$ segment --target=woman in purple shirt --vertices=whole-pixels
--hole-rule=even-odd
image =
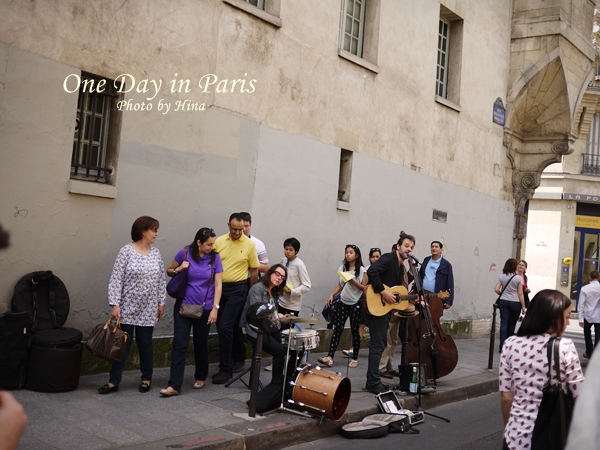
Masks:
[[[194,389],[201,389],[208,374],[209,359],[208,354],[208,337],[210,325],[216,322],[222,287],[222,275],[223,269],[220,257],[214,250],[215,234],[214,230],[210,228],[200,228],[191,244],[177,253],[172,263],[167,269],[167,274],[172,277],[187,269],[187,288],[184,298],[176,300],[174,308],[174,334],[172,350],[172,360],[168,387],[160,391],[161,396],[174,396],[180,393],[184,375],[186,354],[192,327],[194,336],[195,378]],[[200,318],[192,318],[181,316],[179,312],[182,302],[199,305],[203,305],[204,312]],[[187,257],[183,257],[187,247]]]

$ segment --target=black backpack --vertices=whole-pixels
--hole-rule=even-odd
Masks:
[[[50,271],[39,271],[30,273],[22,277],[15,286],[11,304],[11,308],[12,312],[27,312],[33,323],[32,331],[56,328],[62,328],[68,316],[70,308],[70,301],[68,292],[63,282],[55,275]]]

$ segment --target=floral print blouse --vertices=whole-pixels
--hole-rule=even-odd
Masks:
[[[515,392],[508,422],[504,432],[504,437],[510,449],[530,449],[532,434],[542,397],[542,389],[546,385],[548,368],[547,344],[552,335],[546,333],[527,337],[512,336],[506,340],[502,350],[499,371],[499,391],[504,392]],[[584,378],[579,359],[575,346],[571,340],[563,337],[560,341],[559,353],[560,357],[560,374],[564,390],[568,388],[575,398],[581,389]]]
[[[120,307],[121,323],[140,326],[154,326],[157,318],[158,306],[164,306],[166,298],[166,288],[165,271],[160,252],[157,248],[151,247],[150,253],[146,256],[137,252],[131,244],[126,244],[119,252],[115,262],[109,283],[108,291],[109,305]]]

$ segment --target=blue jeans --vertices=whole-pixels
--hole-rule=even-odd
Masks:
[[[368,358],[367,380],[366,385],[367,388],[375,388],[381,384],[381,380],[379,366],[382,354],[387,344],[387,334],[390,316],[389,313],[379,317],[368,314],[366,314],[366,324],[369,328],[370,334],[370,342]]]
[[[501,350],[506,339],[514,335],[517,322],[522,308],[520,302],[509,301],[505,300],[499,300],[500,318],[501,318],[500,327],[500,350]]]
[[[243,307],[248,290],[248,284],[244,283],[231,286],[224,283],[222,293],[219,312],[216,324],[219,338],[219,357],[220,361],[219,366],[220,371],[230,372],[234,369],[234,364],[232,354],[232,350],[234,327],[239,325],[236,320],[240,310]]]
[[[172,349],[172,360],[168,385],[177,391],[181,392],[185,369],[186,357],[190,336],[190,332],[193,328],[193,340],[195,363],[195,380],[199,380],[203,381],[207,379],[209,366],[208,343],[208,336],[210,327],[207,323],[210,312],[209,310],[205,310],[201,318],[196,319],[180,316],[179,311],[182,302],[178,300],[175,304],[173,313],[174,321],[174,333]]]
[[[129,334],[129,338],[127,342],[125,356],[121,362],[113,362],[109,377],[109,382],[116,386],[120,385],[122,379],[122,375],[130,350],[135,335],[135,339],[139,354],[141,377],[141,381],[151,381],[153,373],[153,352],[152,339],[154,327],[139,326],[126,324],[121,324],[121,329]]]

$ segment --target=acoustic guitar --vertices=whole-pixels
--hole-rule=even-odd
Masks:
[[[418,298],[418,294],[408,294],[407,289],[403,286],[395,286],[391,288],[386,285],[384,287],[386,291],[390,291],[396,297],[396,303],[388,304],[379,293],[374,292],[372,285],[369,285],[367,290],[366,301],[367,310],[371,315],[378,316],[382,316],[393,310],[405,310],[408,306],[411,300],[414,300]],[[447,291],[441,291],[436,294],[425,294],[424,299],[438,298],[442,300],[450,297],[450,293]]]

